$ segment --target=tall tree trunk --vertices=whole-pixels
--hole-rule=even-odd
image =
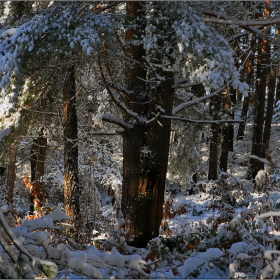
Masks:
[[[210,142],[209,164],[208,179],[211,180],[217,180],[218,178],[218,167],[219,153],[219,135],[220,125],[215,123],[211,125],[212,136]],[[220,114],[221,104],[221,98],[220,96],[216,96],[211,100],[210,104],[210,108],[214,107],[212,108],[214,109],[210,109],[210,114],[214,115],[213,116],[213,119],[216,120],[220,119],[219,112]]]
[[[228,143],[228,150],[232,152],[233,152],[234,146],[234,125],[235,124],[231,123],[229,124],[228,125],[228,132],[229,136]],[[230,100],[228,103],[229,103],[229,110],[233,107],[231,106],[235,106],[236,102],[236,98],[237,96],[236,91],[231,85],[228,90],[229,90],[229,94]],[[231,110],[229,113],[231,119],[234,119],[235,115],[234,110]]]
[[[9,203],[13,203],[14,181],[15,183],[16,173],[16,161],[17,151],[17,147],[16,143],[13,143],[10,148],[9,153],[8,167],[7,178],[7,200]]]
[[[241,120],[243,120],[243,122],[239,124],[239,127],[237,135],[237,140],[243,140],[245,132],[245,128],[247,120],[247,116],[249,105],[249,103],[250,97],[248,96],[244,98],[243,103],[241,115]]]
[[[73,218],[75,221],[75,225],[78,229],[81,224],[81,215],[79,202],[80,194],[81,193],[80,188],[78,174],[78,160],[77,125],[76,100],[75,68],[75,66],[71,66],[64,75],[66,75],[63,86],[63,105],[64,115],[63,113],[64,121],[64,206],[66,214]]]
[[[32,143],[30,152],[31,154],[30,158],[31,170],[31,183],[38,182],[42,181],[42,176],[44,175],[44,171],[45,161],[47,149],[47,139],[43,134],[44,128],[41,128],[40,132],[38,137],[34,138]],[[30,214],[32,215],[34,212],[34,201],[35,197],[30,191]],[[44,187],[42,183],[40,184],[39,182],[41,188],[41,192],[44,193]],[[43,201],[38,201],[38,205],[42,205]],[[40,198],[42,198],[41,195]]]
[[[252,52],[246,63],[245,80],[250,87],[250,91],[252,92],[253,91],[255,86],[254,77],[254,64],[255,56],[254,51],[256,44],[256,38],[252,36],[250,44]],[[237,140],[243,140],[244,136],[247,119],[247,115],[249,107],[250,101],[250,96],[244,98],[242,110],[241,115],[241,120],[245,121],[241,123],[240,122],[237,136]]]
[[[280,83],[279,74],[278,76],[277,83],[276,95],[275,102],[275,106],[276,104],[280,99]],[[279,69],[278,71],[280,71]]]
[[[266,85],[269,72],[270,56],[270,45],[268,39],[263,39],[258,45],[257,70],[257,80],[256,87],[257,99],[255,99],[255,112],[253,132],[253,138],[252,145],[251,154],[261,158],[263,155],[263,133],[264,115],[265,107]],[[254,158],[250,158],[250,170],[248,175],[254,179],[257,174],[259,170],[264,169],[264,163]],[[269,1],[266,1],[267,5],[264,12],[266,17],[270,15],[270,9],[268,5]]]
[[[225,123],[223,124],[222,125],[221,145],[220,164],[220,170],[226,172],[227,172],[228,154],[231,145],[233,141],[230,141],[230,137],[232,132],[232,127]],[[232,86],[228,86],[230,87],[227,87],[227,91],[222,95],[223,101],[223,106],[226,114],[231,115],[229,116],[233,115],[230,113],[231,105],[231,100],[230,95],[233,91],[233,90]]]
[[[273,69],[273,66],[270,66],[270,72],[268,80],[268,96],[266,114],[265,124],[263,136],[263,148],[262,153],[263,153],[262,157],[266,158],[267,156],[267,151],[269,147],[270,138],[271,132],[271,125],[273,116],[274,100],[276,81],[276,76],[275,69]]]
[[[41,131],[39,132],[39,136],[33,139],[33,142],[31,148],[31,155],[30,159],[31,163],[31,182],[36,181],[40,181],[42,176],[44,175],[44,170],[45,162],[47,147],[47,139],[43,134],[44,128],[41,128]]]
[[[128,235],[132,237],[127,243],[137,247],[145,247],[149,240],[159,235],[159,229],[163,214],[163,210],[165,183],[167,168],[171,123],[169,119],[160,119],[160,124],[156,121],[148,126],[139,123],[135,123],[133,129],[126,129],[123,136],[123,176],[122,203],[121,207],[125,218],[128,222],[127,227]],[[127,11],[128,17],[135,22],[134,28],[126,31],[126,41],[129,46],[127,53],[131,59],[126,66],[127,87],[136,93],[130,99],[131,108],[140,116],[144,116],[153,117],[152,113],[156,112],[156,108],[159,106],[164,109],[167,115],[172,113],[173,98],[174,90],[172,87],[174,83],[173,72],[166,72],[160,68],[156,70],[157,74],[166,79],[159,84],[148,87],[141,79],[145,80],[147,73],[140,63],[136,63],[132,61],[141,61],[145,55],[145,51],[142,45],[134,45],[132,42],[134,38],[141,38],[141,34],[145,29],[143,27],[142,8],[145,2],[133,2],[131,1],[127,3]],[[160,65],[161,58],[158,54],[157,60]]]

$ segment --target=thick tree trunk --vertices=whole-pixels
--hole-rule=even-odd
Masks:
[[[15,143],[11,145],[9,153],[8,167],[7,178],[7,200],[9,203],[13,203],[14,181],[15,183],[16,173],[16,162],[17,148]]]
[[[148,242],[159,235],[159,229],[163,214],[163,210],[165,183],[167,169],[169,145],[171,126],[171,121],[167,119],[161,119],[147,126],[143,124],[135,122],[133,128],[125,130],[123,137],[123,168],[122,211],[127,222],[126,226],[129,238],[128,244],[138,247],[145,247]],[[127,2],[127,12],[129,20],[134,20],[134,28],[126,31],[126,42],[129,46],[127,53],[131,62],[126,64],[126,68],[127,88],[135,93],[129,99],[130,108],[140,116],[152,118],[157,107],[164,109],[166,114],[170,115],[172,112],[174,90],[172,87],[174,83],[173,72],[164,72],[161,68],[155,69],[158,75],[166,79],[163,81],[157,81],[152,85],[147,86],[143,81],[148,74],[141,64],[134,61],[141,62],[146,54],[141,44],[133,44],[134,38],[141,38],[141,34],[145,29],[143,26],[142,9],[144,2],[132,2]],[[161,58],[158,54],[155,58],[160,65]],[[151,71],[150,76],[154,75]]]
[[[75,67],[73,66],[68,69],[63,86],[64,126],[64,206],[66,214],[73,218],[75,221],[75,226],[79,228],[81,224],[81,215],[79,202],[80,194],[81,193],[80,188],[78,174],[78,163],[77,124],[76,101],[75,69]]]
[[[211,180],[217,180],[218,178],[218,170],[219,150],[219,135],[220,125],[215,123],[211,125],[212,136],[210,142],[209,164],[208,179]],[[211,109],[209,113],[213,115],[213,119],[216,120],[220,119],[219,112],[220,114],[221,104],[221,98],[222,97],[218,96],[212,99],[210,105],[210,109],[213,105],[213,110]]]

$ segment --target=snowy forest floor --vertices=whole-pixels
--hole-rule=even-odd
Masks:
[[[278,256],[280,252],[270,250],[280,250],[280,235],[279,218],[267,215],[263,218],[256,218],[261,214],[270,211],[279,211],[280,205],[280,170],[277,166],[280,158],[280,124],[274,123],[271,132],[270,153],[275,164],[273,168],[267,168],[270,176],[271,183],[266,192],[258,192],[254,190],[252,182],[245,179],[250,151],[250,141],[235,141],[234,152],[230,153],[228,163],[229,168],[228,173],[215,183],[206,181],[208,166],[208,143],[203,143],[201,151],[201,161],[195,193],[190,195],[185,191],[166,192],[165,196],[164,215],[159,238],[150,241],[146,248],[138,249],[127,245],[121,237],[116,216],[118,201],[113,204],[110,195],[101,192],[102,205],[94,226],[90,228],[90,238],[82,244],[69,243],[66,230],[52,232],[52,240],[47,246],[52,246],[53,254],[45,247],[26,237],[25,244],[45,248],[49,259],[54,260],[58,265],[58,273],[57,278],[91,278],[95,276],[113,279],[118,278],[151,278],[162,279],[201,278],[205,279],[230,278],[277,278],[280,271]],[[22,179],[26,171],[23,167],[18,174],[15,189],[14,207],[18,216],[18,224],[22,222],[29,209],[29,192],[22,183]],[[67,249],[60,244],[68,244],[68,258],[58,260],[55,255]],[[90,272],[86,265],[94,263],[99,272]],[[98,266],[90,259],[89,255],[94,255],[103,264]],[[60,198],[54,196],[50,201],[54,206],[58,206]],[[80,261],[74,264],[68,260],[73,257],[79,254]],[[15,232],[22,234],[23,229],[20,225]],[[36,228],[36,232],[45,230]],[[60,248],[56,253],[54,248]]]

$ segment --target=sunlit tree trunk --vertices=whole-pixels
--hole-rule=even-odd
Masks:
[[[77,227],[81,226],[81,215],[79,202],[80,194],[81,193],[80,188],[78,174],[78,161],[77,124],[76,101],[75,67],[73,66],[69,68],[65,74],[65,79],[63,85],[63,105],[64,115],[63,113],[64,121],[64,206],[66,214],[73,218]]]
[[[171,124],[170,120],[164,119],[160,119],[160,124],[156,121],[148,126],[140,123],[135,123],[132,129],[125,129],[123,137],[123,177],[122,200],[122,211],[127,222],[127,228],[128,234],[131,238],[128,243],[137,247],[144,247],[153,238],[159,236],[159,229],[163,214],[163,210],[165,183],[167,168]],[[157,106],[159,106],[164,109],[167,115],[171,114],[172,110],[174,89],[171,87],[174,83],[173,72],[164,72],[161,68],[156,69],[158,75],[166,79],[159,85],[147,86],[144,81],[147,74],[142,63],[135,63],[135,61],[141,62],[146,53],[142,45],[136,45],[132,44],[133,38],[141,38],[141,34],[145,29],[143,26],[143,15],[141,9],[144,2],[132,2],[127,2],[127,10],[128,18],[133,19],[139,18],[134,28],[126,31],[126,41],[129,47],[127,53],[132,60],[126,66],[127,88],[137,93],[130,98],[131,109],[140,116],[146,116],[151,119]],[[160,63],[160,56],[157,55],[158,63]]]

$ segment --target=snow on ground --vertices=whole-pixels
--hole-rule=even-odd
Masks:
[[[119,233],[118,228],[117,209],[119,201],[112,205],[112,196],[102,193],[102,208],[92,232],[90,243],[82,245],[68,243],[67,230],[63,223],[57,224],[56,220],[67,219],[59,207],[51,214],[33,221],[23,219],[29,208],[29,192],[22,182],[22,178],[30,172],[28,165],[20,164],[17,171],[18,176],[15,186],[15,206],[17,212],[22,214],[23,224],[12,231],[20,238],[22,245],[26,244],[26,249],[45,258],[52,255],[59,259],[67,262],[68,269],[60,263],[57,278],[68,278],[72,279],[98,277],[114,279],[119,278],[139,278],[172,279],[191,278],[202,279],[251,278],[258,277],[262,275],[270,278],[277,275],[279,268],[277,257],[280,253],[280,230],[278,217],[271,218],[264,214],[259,215],[270,211],[279,213],[280,205],[280,190],[278,190],[280,179],[279,165],[280,151],[280,123],[273,123],[271,134],[270,152],[274,165],[266,166],[269,175],[275,182],[267,189],[267,193],[254,191],[252,182],[245,179],[250,152],[250,140],[251,126],[247,125],[247,133],[243,141],[235,141],[234,152],[230,152],[228,163],[229,169],[227,174],[223,174],[224,178],[215,183],[207,181],[208,159],[208,142],[203,142],[201,149],[201,164],[197,180],[204,186],[203,191],[197,191],[190,196],[187,191],[178,191],[174,194],[167,190],[165,197],[164,217],[159,237],[151,241],[146,248],[139,249],[128,246],[125,242],[121,244],[116,241]],[[46,226],[61,233],[56,238],[54,233],[49,233],[43,230]],[[54,171],[53,175],[59,182],[63,181],[62,173]],[[272,258],[271,266],[266,262],[267,255]],[[116,152],[117,160],[121,160],[121,155]],[[36,231],[32,233],[26,233],[32,229]]]

